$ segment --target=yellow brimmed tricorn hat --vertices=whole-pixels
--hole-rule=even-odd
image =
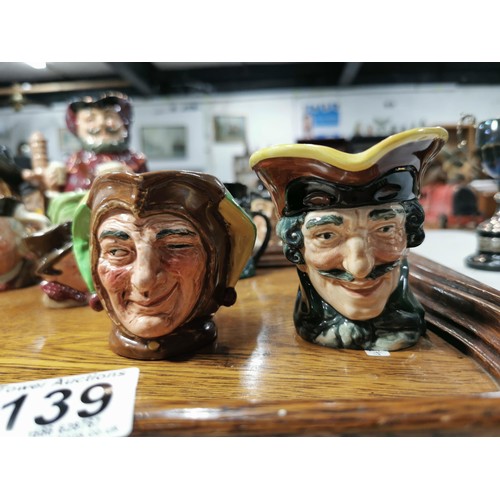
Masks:
[[[388,137],[365,151],[354,154],[345,153],[329,147],[309,144],[279,145],[259,150],[250,157],[250,165],[270,193],[280,217],[295,215],[305,211],[353,207],[406,201],[418,198],[420,191],[420,180],[427,166],[444,145],[448,137],[447,131],[440,127],[427,127],[408,130]]]

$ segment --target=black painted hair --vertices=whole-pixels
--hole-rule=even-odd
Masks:
[[[284,254],[289,261],[295,264],[305,264],[301,251],[304,245],[304,240],[301,228],[305,219],[306,211],[294,216],[283,216],[279,221],[277,225],[276,231],[278,235],[282,240],[284,244]],[[405,228],[408,248],[415,247],[421,244],[425,237],[423,226],[425,215],[424,211],[417,199],[400,202],[406,214],[405,223]]]

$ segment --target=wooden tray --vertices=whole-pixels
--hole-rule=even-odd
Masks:
[[[86,308],[51,310],[42,307],[39,287],[0,293],[2,344],[0,348],[0,383],[10,383],[136,366],[140,369],[133,436],[271,436],[294,435],[328,436],[337,435],[500,435],[500,334],[499,329],[500,301],[498,292],[417,255],[411,255],[411,286],[427,310],[428,332],[413,348],[391,353],[389,357],[372,357],[363,351],[335,350],[313,345],[296,336],[291,315],[299,280],[293,267],[259,268],[255,277],[240,281],[237,286],[238,300],[235,306],[221,309],[215,317],[220,332],[216,344],[183,359],[142,362],[119,357],[110,351],[107,344],[110,322],[106,315]]]

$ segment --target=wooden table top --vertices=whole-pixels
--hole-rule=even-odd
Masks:
[[[0,294],[2,344],[0,348],[0,383],[12,383],[136,366],[140,371],[136,399],[133,435],[489,435],[500,434],[500,384],[496,375],[430,329],[415,346],[383,357],[369,356],[365,351],[337,350],[309,344],[295,333],[292,315],[298,280],[294,267],[259,268],[255,277],[242,280],[237,285],[238,301],[233,307],[220,309],[215,317],[219,333],[216,343],[186,357],[162,361],[137,361],[117,356],[107,347],[110,321],[104,312],[98,313],[86,307],[59,310],[47,309],[41,304],[41,291],[37,286]]]

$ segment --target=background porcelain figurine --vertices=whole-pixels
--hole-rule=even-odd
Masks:
[[[277,231],[284,243],[284,253],[297,267],[300,283],[294,314],[294,321],[298,334],[306,340],[329,347],[371,350],[397,350],[413,345],[425,331],[424,312],[408,287],[407,248],[418,246],[424,239],[423,225],[424,213],[418,201],[420,178],[427,165],[443,146],[448,136],[444,129],[437,127],[409,130],[389,137],[364,152],[353,155],[322,146],[297,144],[272,147],[256,152],[250,159],[250,164],[271,194],[280,218]]]
[[[11,217],[0,216],[0,292],[24,287],[33,285],[39,282],[35,272],[35,266],[34,262],[23,249],[23,237],[25,233],[25,228],[18,221]]]
[[[9,187],[4,181],[0,180],[0,292],[35,285],[39,280],[35,270],[35,258],[25,244],[25,238],[34,232],[48,226],[50,222],[48,218],[40,214],[28,211],[22,202],[12,192]]]
[[[40,287],[42,292],[42,303],[49,308],[64,308],[84,306],[88,304],[89,294],[88,288],[78,269],[73,251],[72,230],[72,222],[76,208],[85,196],[85,192],[68,192],[59,195],[50,201],[48,208],[48,215],[52,224],[48,227],[25,238],[26,245],[37,258],[37,264],[36,273],[41,279]]]
[[[498,190],[494,197],[496,205],[495,213],[488,219],[480,223],[476,228],[477,242],[478,247],[476,253],[467,257],[465,261],[468,266],[477,269],[495,271],[500,271],[500,119],[489,119],[478,124],[476,134],[476,144],[484,171],[497,182]]]
[[[129,148],[129,131],[132,119],[132,106],[128,97],[122,94],[109,92],[97,99],[86,97],[76,100],[69,105],[66,114],[66,122],[68,130],[79,139],[82,149],[73,154],[66,163],[66,180],[60,178],[61,173],[59,169],[48,170],[44,180],[47,189],[63,191],[88,190],[96,176],[96,170],[98,166],[109,162],[119,162],[127,166],[132,172],[141,173],[147,171],[146,157],[141,153],[135,152]]]
[[[251,196],[247,186],[238,182],[233,183],[225,183],[224,185],[236,201],[241,208],[245,210],[252,219],[256,227],[256,239],[253,252],[242,272],[240,279],[252,277],[256,275],[256,269],[262,256],[264,255],[269,243],[272,229],[270,220],[266,214],[258,210],[251,210]]]
[[[223,185],[213,176],[192,172],[165,171],[142,174],[114,173],[100,176],[95,180],[86,203],[80,207],[73,224],[73,238],[78,265],[90,289],[94,288],[98,299],[114,323],[110,337],[110,348],[118,354],[135,359],[162,359],[192,351],[216,339],[216,326],[212,317],[221,305],[230,306],[236,301],[235,285],[252,252],[255,239],[255,227],[251,220],[226,191]],[[90,304],[95,308],[98,304],[92,299]]]

